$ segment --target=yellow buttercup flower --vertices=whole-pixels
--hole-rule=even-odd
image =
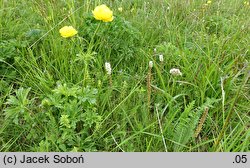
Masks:
[[[77,30],[75,29],[71,26],[66,26],[62,27],[59,31],[62,37],[66,38],[71,37],[77,34],[79,32],[75,31]]]
[[[112,21],[114,17],[113,18],[113,13],[107,6],[103,4],[104,5],[97,6],[94,10],[93,12],[92,10],[93,15],[96,20],[100,20],[106,22],[110,22]]]

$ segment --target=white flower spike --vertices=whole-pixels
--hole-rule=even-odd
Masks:
[[[106,70],[108,75],[111,75],[112,71],[111,66],[109,62],[105,62],[105,70]]]
[[[159,58],[160,62],[163,62],[164,58],[163,60],[163,55],[161,54],[160,53]]]
[[[152,68],[153,66],[153,61],[149,61],[149,67]]]

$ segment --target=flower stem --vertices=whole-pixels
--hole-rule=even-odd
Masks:
[[[151,101],[151,82],[152,78],[151,80],[152,76],[152,72],[150,71],[152,71],[152,67],[149,67],[147,79],[147,99],[148,107],[148,111],[150,111]]]
[[[112,87],[112,77],[113,76],[109,75],[108,74],[110,87]]]

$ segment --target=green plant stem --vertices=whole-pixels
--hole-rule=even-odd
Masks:
[[[149,67],[147,79],[147,100],[148,108],[148,112],[150,112],[151,100],[151,84],[152,72],[151,71],[152,69],[153,68]]]

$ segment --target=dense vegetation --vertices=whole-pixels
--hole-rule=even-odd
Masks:
[[[250,36],[249,2],[241,0],[218,0],[214,1],[178,0],[123,0],[117,1],[87,0],[83,1],[77,0],[0,0],[0,140],[0,151],[124,151],[128,152],[139,151],[250,151],[250,100],[249,66],[250,54],[249,48]],[[106,4],[113,12],[113,17],[104,22],[93,17],[92,11],[101,4]],[[72,26],[78,33],[67,38],[62,37],[59,30],[65,26]]]

